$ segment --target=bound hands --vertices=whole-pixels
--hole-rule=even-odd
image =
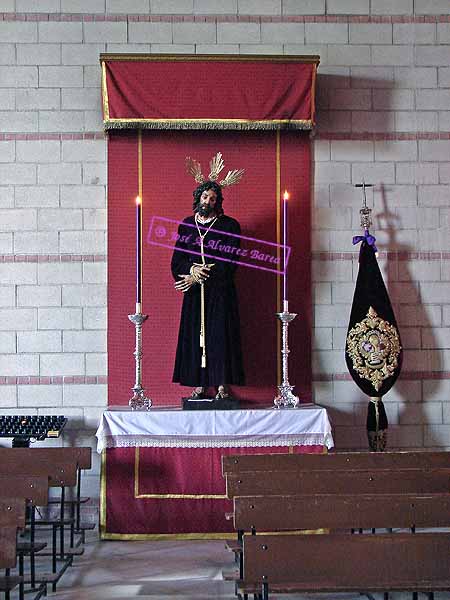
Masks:
[[[180,281],[175,282],[174,288],[185,293],[196,283],[203,284],[209,276],[211,268],[214,266],[214,263],[194,263],[191,268],[189,274],[185,275],[180,275]]]

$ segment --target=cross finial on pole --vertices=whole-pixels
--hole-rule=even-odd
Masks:
[[[371,215],[372,210],[367,207],[366,187],[373,187],[373,184],[367,184],[363,178],[362,183],[358,184],[354,184],[354,187],[358,188],[362,188],[363,194],[363,207],[360,211],[361,225],[367,231],[372,224]]]

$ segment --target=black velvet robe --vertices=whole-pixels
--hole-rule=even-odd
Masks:
[[[200,284],[195,284],[184,294],[173,378],[173,382],[188,386],[217,386],[221,384],[244,385],[244,379],[240,335],[240,326],[237,295],[234,280],[240,239],[227,234],[240,235],[240,224],[233,218],[221,215],[204,238],[204,244],[207,263],[215,263],[205,284],[206,368],[201,368],[201,350],[199,342],[201,312],[200,307]],[[194,216],[188,216],[179,227],[177,240],[171,263],[172,274],[176,281],[180,280],[179,275],[188,274],[193,263],[201,263],[199,238]],[[220,256],[234,262],[219,260]],[[207,226],[200,229],[203,234]]]

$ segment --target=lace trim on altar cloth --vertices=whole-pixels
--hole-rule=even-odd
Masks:
[[[98,453],[107,448],[138,447],[181,448],[221,448],[286,446],[321,445],[330,450],[334,445],[331,433],[309,433],[300,435],[238,436],[233,438],[216,436],[210,437],[204,436],[198,437],[192,436],[188,437],[174,436],[151,436],[153,437],[135,435],[103,436],[98,440]]]

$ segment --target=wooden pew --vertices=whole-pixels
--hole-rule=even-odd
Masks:
[[[59,461],[68,462],[75,462],[77,466],[77,478],[75,498],[66,500],[70,506],[75,520],[75,526],[74,531],[80,534],[80,539],[77,545],[83,544],[85,540],[85,531],[94,528],[95,524],[85,524],[81,522],[81,505],[90,499],[86,497],[82,498],[81,495],[82,471],[92,469],[92,451],[91,447],[58,447],[44,448],[40,447],[38,448],[12,448],[0,449],[5,461],[14,454],[13,460],[29,460],[30,455],[32,461],[43,461],[55,462]],[[75,546],[73,538],[71,539],[71,546]]]
[[[342,494],[307,494],[295,496],[239,496],[234,498],[234,527],[240,534],[241,540],[244,533],[276,532],[325,529],[335,531],[350,531],[355,529],[366,530],[402,528],[448,527],[450,518],[450,494],[362,494],[358,495]],[[240,555],[239,578],[243,578],[243,556],[241,551]],[[228,573],[225,578],[234,579]]]
[[[0,528],[6,526],[15,526],[24,530],[25,526],[26,507],[28,501],[23,497],[9,497],[0,497]]]
[[[227,497],[231,499],[236,496],[263,495],[323,494],[328,493],[336,494],[387,493],[444,493],[450,491],[450,469],[441,468],[424,470],[418,469],[389,469],[338,471],[334,470],[312,471],[280,471],[244,472],[226,475],[226,489]]]
[[[82,553],[83,549],[65,548],[65,526],[69,527],[71,539],[73,538],[74,519],[65,519],[65,498],[66,488],[75,486],[77,481],[77,467],[75,462],[52,461],[36,460],[32,455],[32,449],[23,449],[29,452],[19,454],[14,453],[5,453],[0,449],[0,475],[35,475],[47,477],[49,487],[60,488],[60,515],[58,519],[40,519],[33,523],[33,532],[35,525],[52,527],[52,550],[48,555],[52,556],[52,576],[46,576],[44,581],[51,581],[54,592],[57,583],[65,571],[73,562],[73,555]],[[59,560],[64,562],[61,567],[57,568],[58,555],[57,546],[57,537],[58,529],[60,534],[59,547]],[[34,566],[34,555],[29,558]],[[48,502],[48,491],[47,498],[43,505],[46,506]],[[39,556],[46,556],[46,552],[41,552]],[[32,565],[32,574],[35,569]]]
[[[9,595],[10,591],[23,582],[22,577],[13,577],[9,575],[9,570],[15,567],[16,563],[17,549],[17,529],[21,529],[25,528],[26,507],[26,502],[25,498],[0,498],[0,569],[7,569],[8,575],[0,578],[0,591],[4,592],[6,597]]]
[[[281,471],[243,472],[239,474],[226,474],[227,497],[231,499],[241,496],[293,496],[303,494],[315,495],[320,494],[346,494],[356,496],[363,494],[400,494],[411,493],[415,494],[448,493],[450,489],[450,469],[435,469],[431,470],[411,469],[374,469],[370,471],[366,470]],[[235,554],[236,561],[240,563],[240,572],[242,572],[242,528],[238,527],[237,540],[230,540],[225,544]],[[279,526],[271,529],[276,531],[287,528]],[[233,574],[224,574],[224,578],[234,578]],[[313,529],[314,525],[305,525],[306,529]],[[366,524],[370,528],[375,528],[375,524]],[[282,515],[289,518],[285,510]],[[308,515],[309,508],[306,509]]]
[[[5,596],[5,600],[9,600],[11,591],[24,582],[22,577],[8,575],[10,570],[10,569],[15,567],[16,561],[17,525],[13,523],[8,525],[2,525],[0,529],[0,569],[6,569],[6,575],[0,578],[0,592],[4,592]]]
[[[222,472],[224,476],[228,474],[237,474],[243,471],[276,471],[307,470],[330,470],[334,469],[341,470],[356,469],[363,470],[396,468],[394,469],[416,468],[427,469],[450,468],[450,452],[440,451],[436,452],[414,451],[382,452],[381,453],[365,452],[341,452],[325,454],[292,454],[286,453],[264,454],[234,455],[222,455]]]
[[[49,484],[47,475],[37,476],[20,475],[16,474],[6,475],[0,473],[0,506],[10,506],[12,510],[7,510],[2,518],[5,520],[12,520],[11,512],[15,512],[10,497],[13,490],[15,495],[15,502],[26,503],[30,510],[30,542],[18,542],[15,546],[15,551],[19,557],[19,572],[20,598],[24,597],[24,556],[29,554],[30,560],[30,577],[31,589],[36,592],[36,599],[46,594],[47,581],[41,581],[39,586],[36,589],[35,568],[35,555],[47,545],[45,544],[36,544],[34,534],[34,512],[36,506],[45,506],[48,498],[48,490]],[[14,526],[25,527],[25,522],[20,521]]]
[[[328,529],[332,530],[410,528],[448,527],[450,523],[450,493],[424,494],[400,494],[307,494],[292,496],[239,496],[234,498],[234,529],[252,533],[273,531],[277,532],[313,529]]]
[[[263,600],[268,600],[272,592],[286,593],[333,592],[378,592],[403,591],[431,593],[450,590],[450,533],[428,533],[406,534],[397,533],[378,535],[327,535],[295,536],[282,534],[268,535],[244,535],[244,580],[238,584],[238,591],[247,599],[249,593],[261,593]]]

